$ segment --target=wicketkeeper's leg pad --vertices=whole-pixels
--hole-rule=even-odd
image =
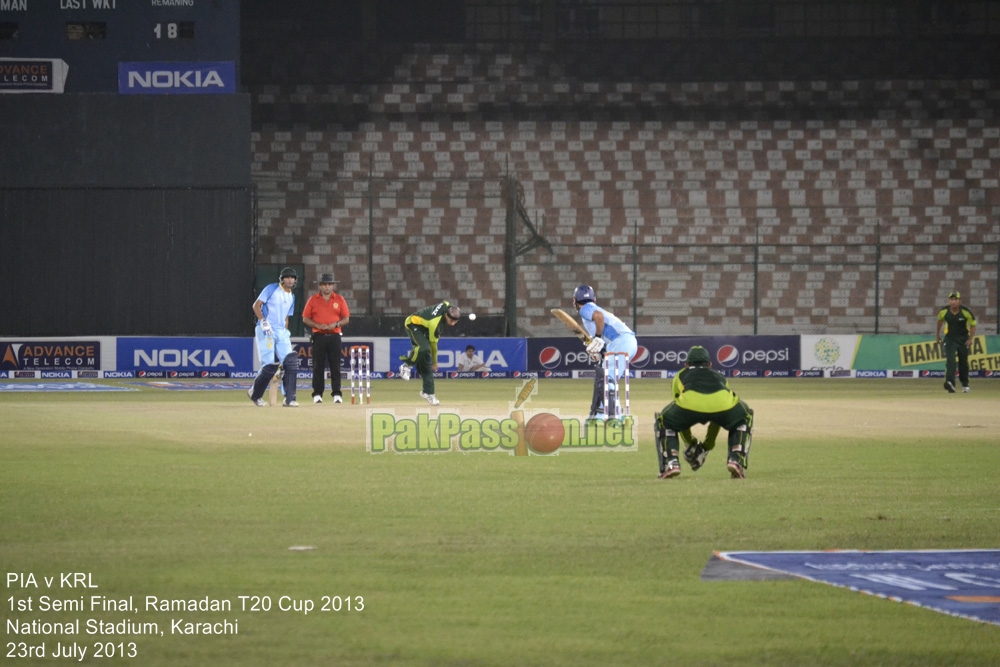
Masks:
[[[654,414],[654,434],[659,473],[662,474],[665,469],[666,460],[665,455],[665,432],[662,427],[659,413]]]
[[[750,449],[752,442],[752,434],[751,427],[746,424],[743,424],[738,427],[729,431],[728,442],[730,454],[730,458],[736,457],[740,462],[744,469],[748,468],[748,461]]]
[[[655,413],[654,422],[654,433],[656,440],[657,451],[660,465],[660,472],[662,473],[665,465],[666,459],[678,456],[680,439],[678,432],[665,426],[662,413]]]
[[[253,394],[252,396],[255,400],[263,397],[268,385],[273,377],[278,372],[280,365],[276,363],[262,366],[257,376],[254,381],[253,388]]]

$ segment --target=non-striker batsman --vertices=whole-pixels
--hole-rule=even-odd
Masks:
[[[288,407],[299,407],[296,398],[297,376],[299,368],[298,358],[291,344],[288,323],[294,312],[295,298],[293,292],[297,279],[297,271],[287,266],[280,273],[279,282],[266,285],[252,306],[257,322],[255,328],[255,341],[261,366],[248,395],[257,406],[264,406],[263,396],[269,383],[280,368],[285,372],[282,378],[285,396],[283,406]]]

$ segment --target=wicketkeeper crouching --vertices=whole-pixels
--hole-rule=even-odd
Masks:
[[[704,464],[708,454],[715,446],[715,439],[721,427],[727,430],[729,450],[727,468],[733,478],[744,479],[752,440],[753,410],[730,389],[724,376],[711,368],[710,356],[703,346],[694,346],[689,350],[685,368],[674,377],[672,385],[673,402],[655,415],[654,427],[660,480],[678,476],[681,472],[678,455],[681,437],[686,443],[684,457],[694,472]],[[690,430],[693,425],[708,423],[708,430],[704,444],[694,438]]]

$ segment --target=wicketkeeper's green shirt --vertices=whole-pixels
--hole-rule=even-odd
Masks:
[[[725,378],[721,374],[707,366],[691,366],[680,371],[674,378],[672,384],[672,390],[675,405],[688,410],[701,413],[714,413],[726,411],[739,404],[739,399],[735,393],[731,391]]]

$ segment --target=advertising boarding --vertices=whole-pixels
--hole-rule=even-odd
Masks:
[[[522,338],[440,338],[438,345],[438,371],[448,377],[510,377],[514,374],[526,371],[526,340]],[[390,343],[390,365],[392,372],[399,368],[399,358],[410,353],[412,346],[410,338],[391,338]]]
[[[646,372],[677,371],[684,367],[690,347],[700,345],[707,349],[712,359],[713,368],[730,376],[763,377],[765,372],[786,374],[801,368],[799,336],[712,336],[690,337],[654,337],[638,336],[638,352],[631,362],[631,369],[637,377]],[[549,377],[571,376],[572,371],[592,370],[593,365],[581,342],[577,338],[557,337],[527,339],[528,370]]]
[[[237,92],[235,62],[120,62],[118,66],[119,94],[232,94]]]
[[[97,340],[68,339],[64,340],[54,339],[36,340],[0,341],[0,369],[8,371],[68,371],[97,370],[101,368],[101,342]]]
[[[118,339],[117,350],[118,370],[134,370],[137,377],[163,378],[241,377],[235,374],[252,374],[254,370],[253,355],[253,338],[211,337],[124,337]]]

